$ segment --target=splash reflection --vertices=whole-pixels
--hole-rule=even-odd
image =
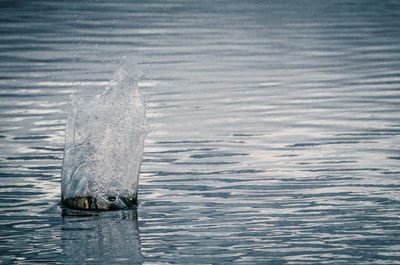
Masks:
[[[63,209],[62,216],[62,233],[63,251],[67,263],[84,263],[109,264],[118,262],[120,264],[140,264],[144,261],[139,240],[137,213],[136,209],[120,211],[94,212],[89,212],[67,209]]]

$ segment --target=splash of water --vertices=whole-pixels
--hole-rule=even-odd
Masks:
[[[104,210],[125,208],[136,204],[137,200],[139,174],[145,137],[148,130],[146,115],[146,106],[142,95],[136,84],[137,80],[133,80],[126,71],[120,70],[103,94],[87,101],[76,97],[72,99],[72,106],[67,118],[65,147],[62,174],[62,205],[73,208],[84,209],[95,209]]]

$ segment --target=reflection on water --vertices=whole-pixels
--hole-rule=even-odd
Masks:
[[[72,264],[81,263],[106,263],[110,264],[115,263],[129,264],[142,263],[144,259],[141,253],[141,248],[139,238],[137,215],[136,209],[119,211],[97,212],[92,212],[63,209],[62,214],[62,232],[61,236],[63,253],[67,262]]]

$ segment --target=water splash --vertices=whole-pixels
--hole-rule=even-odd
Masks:
[[[103,94],[87,100],[75,96],[72,100],[72,107],[68,114],[66,129],[66,136],[62,175],[62,204],[68,207],[86,209],[99,209],[103,210],[124,208],[136,204],[139,174],[145,137],[148,130],[146,115],[146,108],[143,96],[137,86],[137,80],[125,70],[120,70]]]

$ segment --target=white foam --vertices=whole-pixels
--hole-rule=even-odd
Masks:
[[[146,116],[146,108],[143,96],[137,86],[135,78],[131,78],[128,72],[121,70],[115,76],[103,94],[87,99],[72,97],[72,107],[68,114],[66,129],[66,136],[62,175],[62,195],[63,199],[81,197],[92,197],[107,202],[109,197],[122,198],[137,198],[138,181],[144,143],[148,128]]]

